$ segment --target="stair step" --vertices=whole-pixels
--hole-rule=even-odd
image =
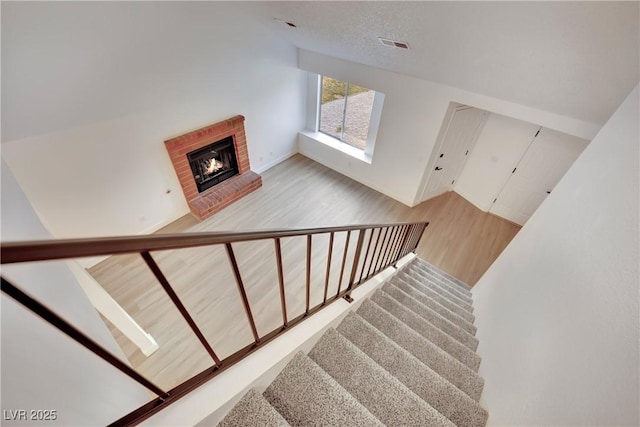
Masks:
[[[368,298],[361,304],[356,313],[386,336],[410,353],[472,398],[478,402],[485,381],[477,373],[450,355]]]
[[[386,425],[394,426],[399,425],[421,427],[426,425],[454,427],[452,423],[374,361],[370,358],[357,347],[334,329],[329,329],[317,343],[311,351],[308,356],[321,367],[375,416]]]
[[[417,272],[411,268],[407,268],[400,271],[404,274],[410,276],[442,297],[471,313],[473,312],[472,302],[465,301],[459,298],[450,292],[435,280]]]
[[[468,322],[473,323],[476,318],[469,311],[453,303],[423,284],[422,282],[412,276],[406,274],[401,271],[393,278],[396,280],[402,280],[411,285],[416,289],[446,308],[468,321]]]
[[[411,274],[419,275],[437,285],[445,291],[470,305],[473,305],[473,299],[470,292],[465,293],[457,286],[456,286],[449,281],[439,276],[428,270],[424,270],[414,264],[411,264],[407,266],[406,270],[411,272]]]
[[[415,258],[405,265],[411,266],[434,275],[438,277],[445,282],[453,287],[457,290],[466,295],[472,296],[471,287],[466,283],[452,276],[447,273],[424,260],[419,258]]]
[[[481,427],[486,425],[488,414],[476,401],[430,368],[406,350],[401,347],[357,314],[349,313],[337,328],[340,333],[407,387],[457,426]]]
[[[218,427],[235,427],[239,426],[248,427],[261,427],[265,426],[276,427],[286,427],[290,425],[262,395],[254,389],[250,389],[217,426]]]
[[[430,271],[436,275],[441,277],[459,288],[464,291],[470,292],[471,287],[469,285],[457,278],[434,266],[434,265],[426,261],[421,259],[415,258],[417,265],[426,270]]]
[[[477,328],[472,324],[457,314],[448,309],[419,291],[415,288],[404,281],[391,279],[389,282],[417,300],[454,324],[465,330],[472,335],[475,335]]]
[[[384,292],[393,298],[404,306],[423,318],[428,322],[455,339],[464,345],[472,351],[476,351],[478,344],[478,339],[473,336],[466,331],[441,316],[420,302],[391,283],[387,283],[381,288]]]
[[[371,300],[432,342],[449,354],[473,370],[477,372],[481,360],[479,356],[463,344],[439,329],[414,312],[404,306],[396,300],[381,290],[378,290],[372,295]]]
[[[293,426],[310,425],[351,426],[355,427],[384,426],[380,421],[304,353],[299,351],[263,394],[267,401]]]

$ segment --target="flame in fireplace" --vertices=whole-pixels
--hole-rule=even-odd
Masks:
[[[220,161],[214,158],[207,160],[205,171],[209,174],[214,173],[218,171],[224,167],[224,164]]]

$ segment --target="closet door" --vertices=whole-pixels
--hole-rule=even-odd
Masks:
[[[452,189],[462,170],[468,155],[487,116],[486,111],[466,106],[460,106],[455,109],[442,142],[436,153],[436,159],[423,195],[422,200],[434,197]]]
[[[483,211],[489,211],[493,202],[511,175],[512,171],[523,156],[541,126],[494,113],[490,113],[486,121],[460,176],[456,182],[454,190],[467,200]]]
[[[490,209],[491,213],[500,216],[518,224],[523,225],[546,198],[584,149],[589,141],[548,129],[542,128],[534,139],[495,200]]]

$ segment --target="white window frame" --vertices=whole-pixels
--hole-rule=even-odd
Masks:
[[[350,156],[364,161],[370,164],[373,156],[385,96],[382,92],[375,91],[373,104],[365,147],[364,151],[330,135],[320,132],[320,113],[322,81],[322,75],[310,72],[308,80],[307,128],[309,131],[305,132],[305,135],[314,139],[318,142],[329,146]]]

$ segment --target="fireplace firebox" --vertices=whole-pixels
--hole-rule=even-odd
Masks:
[[[224,139],[188,153],[187,154],[188,159],[197,187],[199,193],[203,192],[209,188],[225,180],[230,178],[238,173],[237,161],[232,136]]]
[[[167,150],[189,208],[196,218],[203,220],[213,215],[239,199],[262,187],[262,178],[251,170],[244,126],[245,119],[241,114],[228,119],[200,128],[164,141]],[[217,145],[211,147],[212,143]]]

